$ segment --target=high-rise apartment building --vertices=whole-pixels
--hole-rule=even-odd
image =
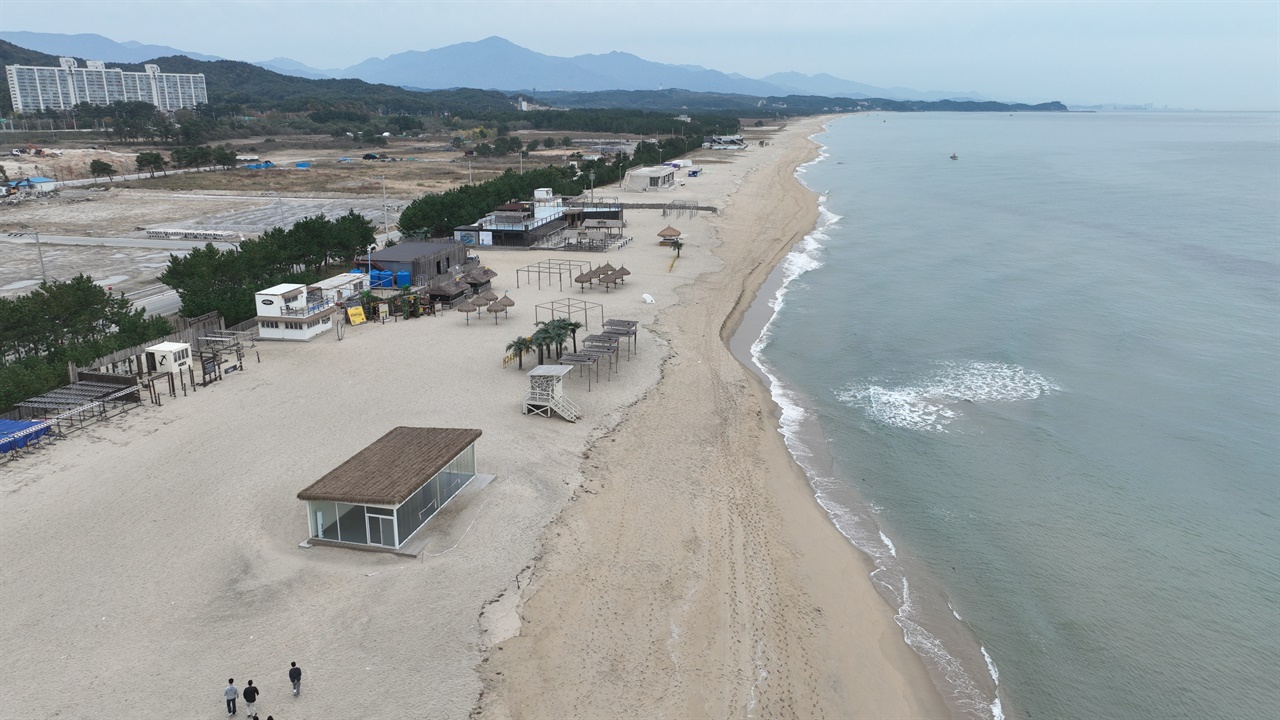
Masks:
[[[78,67],[75,58],[60,58],[58,67],[45,67],[14,65],[5,66],[14,112],[32,112],[45,109],[67,110],[82,102],[105,106],[118,101],[139,101],[151,103],[164,112],[208,102],[204,74],[161,73],[157,65],[146,64],[143,72],[127,72],[118,68],[109,69],[100,61],[87,61],[85,69]]]

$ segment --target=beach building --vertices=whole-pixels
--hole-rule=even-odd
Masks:
[[[335,304],[340,305],[351,298],[358,298],[368,288],[366,275],[362,273],[343,273],[320,281],[309,286],[312,290],[319,290],[322,298]]]
[[[394,550],[402,548],[423,525],[476,476],[475,443],[483,431],[476,429],[396,427],[296,495],[306,503],[311,542],[323,544],[345,544]]]
[[[621,224],[623,220],[623,208],[616,199],[586,200],[579,199],[566,203],[563,198],[555,197],[550,188],[535,189],[533,201],[506,203],[473,224],[455,228],[454,239],[469,246],[480,245],[514,247],[532,247],[556,237],[567,228],[574,227],[586,220],[610,220]]]
[[[673,188],[676,183],[676,168],[664,165],[659,166],[645,166],[632,168],[627,171],[622,183],[624,189],[632,191],[644,191]]]
[[[334,301],[325,298],[322,290],[313,286],[285,282],[254,294],[260,338],[282,340],[306,341],[333,328],[333,315],[339,310]]]
[[[59,58],[59,67],[8,65],[5,69],[14,111],[18,113],[38,112],[44,110],[69,110],[83,101],[100,107],[123,101],[139,101],[154,105],[161,111],[170,112],[182,108],[193,108],[208,101],[204,74],[162,73],[157,65],[145,64],[143,72],[127,72],[117,68],[109,69],[100,61],[87,61],[85,68],[80,68],[75,58]]]
[[[534,191],[534,199],[529,202],[514,202],[500,206],[474,224],[455,228],[454,239],[467,245],[484,245],[518,247],[529,247],[554,235],[567,226],[564,216],[564,204],[552,194],[551,188],[539,188]]]
[[[397,276],[401,273],[406,273],[412,285],[419,286],[427,284],[439,275],[457,273],[468,261],[468,249],[457,241],[441,241],[412,241],[404,242],[373,252],[360,261],[361,265],[368,262],[374,269],[391,272]]]

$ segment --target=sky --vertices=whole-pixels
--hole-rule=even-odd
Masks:
[[[426,50],[497,35],[534,51],[559,56],[622,51],[656,62],[696,65],[757,78],[775,72],[825,73],[876,86],[973,93],[1001,101],[1142,104],[1183,109],[1280,111],[1280,0],[992,2],[809,0],[360,0],[0,0],[0,30],[99,34],[120,42],[131,40],[244,61],[288,57],[318,69],[339,68],[409,50]]]

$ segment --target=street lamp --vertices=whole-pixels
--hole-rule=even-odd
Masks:
[[[368,280],[370,284],[369,287],[372,288],[371,261],[371,255],[373,251],[377,246],[376,243],[369,245],[366,249],[367,253],[366,257],[368,265]]]
[[[594,181],[595,173],[593,169],[588,172],[590,184],[590,201],[593,207],[594,205]]]
[[[43,258],[42,249],[39,238],[39,233],[35,230],[25,231],[7,233],[11,237],[29,236],[34,237],[37,249],[41,270],[42,278],[42,282],[47,283],[47,277],[45,265]]]

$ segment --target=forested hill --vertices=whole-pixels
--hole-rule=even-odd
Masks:
[[[933,111],[968,112],[1067,112],[1068,108],[1058,101],[1033,105],[970,100],[904,101],[876,98],[836,98],[823,96],[797,95],[764,98],[746,95],[694,92],[678,89],[650,91],[611,91],[589,92],[539,91],[528,96],[547,103],[564,108],[639,109],[658,111],[693,111],[726,110],[736,112],[743,116],[803,115],[833,112],[872,111],[916,112]]]
[[[165,72],[205,74],[210,106],[236,106],[251,110],[265,111],[302,112],[334,107],[391,115],[426,115],[446,111],[457,114],[474,114],[509,111],[514,108],[512,99],[500,92],[465,89],[422,92],[350,79],[316,80],[282,75],[248,63],[224,60],[213,62],[199,61],[183,56],[171,56],[150,60]],[[0,64],[58,66],[58,57],[22,48],[0,40]],[[7,79],[0,74],[0,109],[7,114],[12,111]],[[142,64],[112,64],[108,67],[142,72]],[[82,67],[85,59],[77,58]]]

